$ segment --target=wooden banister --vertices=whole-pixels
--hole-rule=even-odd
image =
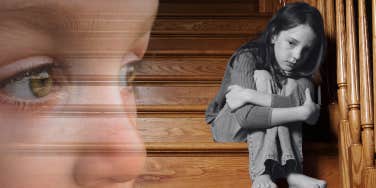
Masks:
[[[348,0],[350,1],[346,1],[346,33],[347,39],[346,43],[347,57],[347,64],[348,94],[349,119],[349,123],[351,135],[351,144],[349,152],[349,162],[351,175],[350,183],[351,181],[351,188],[360,188],[361,184],[362,172],[362,164],[363,160],[362,156],[363,150],[361,143],[360,137],[361,133],[360,120],[360,110],[359,77],[358,56],[357,52],[356,33],[355,28],[356,22],[354,11],[354,4],[353,0]]]
[[[345,36],[346,32],[345,28],[344,7],[344,5],[343,0],[336,0],[336,30],[337,38],[336,42],[337,46],[337,72],[338,94],[338,99],[340,112],[341,120],[347,120],[348,118],[347,94],[347,77],[346,73],[347,71],[345,58],[346,60],[346,40]]]
[[[368,44],[367,15],[366,14],[365,0],[358,0],[358,9],[359,37],[359,58],[360,80],[360,92],[361,94],[360,99],[361,115],[362,137],[363,152],[365,160],[365,167],[373,167],[374,163],[374,155],[373,126],[374,128],[373,119],[373,109],[372,107],[373,103],[373,99],[371,87],[372,82],[371,78],[369,57]]]
[[[372,41],[373,47],[372,46],[373,51],[373,87],[374,99],[376,96],[376,56],[375,58],[376,54],[376,0],[372,0],[372,11],[371,9],[372,15],[372,37],[373,43]],[[373,104],[374,106],[374,112],[376,112],[376,100],[375,99]],[[374,114],[374,122],[376,119],[376,114]],[[374,136],[376,133],[376,129],[374,129]],[[374,143],[376,143],[376,140],[374,140]],[[374,149],[376,153],[376,148],[374,148]]]
[[[350,176],[349,163],[348,148],[350,147],[351,141],[348,120],[347,90],[347,78],[346,71],[347,73],[346,60],[346,32],[345,27],[344,4],[344,0],[335,0],[336,16],[336,27],[337,63],[337,73],[338,95],[338,102],[340,114],[339,137],[339,149],[340,177],[341,187],[346,188],[350,188]]]
[[[347,52],[347,61],[348,89],[348,98],[349,116],[349,120],[351,132],[351,138],[353,144],[360,144],[360,111],[359,106],[360,108],[359,97],[359,72],[357,59],[357,53],[356,51],[357,47],[355,30],[354,7],[354,2],[351,0],[346,2],[346,20]]]

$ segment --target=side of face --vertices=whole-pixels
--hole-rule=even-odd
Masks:
[[[275,58],[278,64],[282,70],[288,72],[292,72],[298,64],[306,62],[316,36],[311,27],[307,25],[299,25],[287,30],[280,31],[277,35],[273,36],[271,41],[274,46],[274,50]]]
[[[132,90],[125,82],[119,82],[132,64],[141,59],[147,47],[150,32],[158,4],[158,0],[93,0],[89,3],[85,0],[71,1],[49,0],[1,0],[0,5],[0,85],[0,168],[8,170],[0,172],[0,180],[2,187],[13,188],[25,187],[34,188],[46,187],[67,188],[90,187],[131,187],[133,179],[140,173],[143,167],[145,153],[143,143],[135,128],[135,101]],[[94,152],[84,153],[83,150],[94,147]]]

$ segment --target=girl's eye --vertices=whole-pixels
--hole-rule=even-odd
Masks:
[[[18,98],[26,100],[31,100],[47,96],[51,92],[53,88],[54,82],[51,75],[51,70],[46,69],[44,70],[37,70],[27,71],[21,74],[2,83],[3,86],[2,89],[5,94]]]
[[[134,62],[128,63],[122,67],[121,66],[120,73],[120,81],[122,86],[133,86],[133,81],[134,83],[136,75],[135,72],[135,65],[139,64],[138,60],[136,63],[136,61]]]
[[[289,46],[293,47],[294,46],[297,44],[293,41],[288,41]]]
[[[45,57],[31,57],[16,62],[0,68],[0,77],[6,75],[4,79],[0,81],[0,102],[10,105],[13,105],[24,108],[29,106],[34,107],[45,106],[48,104],[56,103],[64,94],[61,83],[65,82],[63,71],[63,68],[56,63],[53,59]]]

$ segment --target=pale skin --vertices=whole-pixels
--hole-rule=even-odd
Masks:
[[[283,71],[289,72],[294,71],[294,67],[299,63],[302,63],[306,57],[306,52],[312,45],[315,35],[312,30],[308,25],[299,25],[286,31],[280,31],[278,35],[272,37],[272,42],[273,44],[277,62]],[[300,106],[285,108],[272,108],[271,124],[274,126],[294,122],[305,122],[306,124],[313,125],[317,122],[319,115],[320,109],[319,105],[314,103],[311,97],[308,87],[305,91],[306,98],[304,104]],[[226,97],[226,101],[230,108],[234,110],[248,103],[260,106],[271,106],[272,95],[235,85],[230,85]],[[290,173],[286,178],[290,188],[326,188],[326,182],[318,179],[312,178],[302,174]],[[265,174],[260,176],[255,179],[252,185],[252,188],[277,188],[276,184],[271,179],[269,175]],[[293,91],[296,87],[296,82],[289,77],[285,86],[287,95]],[[266,79],[271,79],[270,75],[260,75]]]
[[[0,169],[7,169],[0,172],[0,186],[8,188],[42,188],[46,187],[63,188],[124,188],[133,187],[134,180],[143,170],[145,158],[145,149],[142,140],[135,129],[135,100],[131,88],[116,81],[123,76],[120,70],[127,71],[128,66],[142,58],[147,48],[151,28],[158,6],[158,0],[112,0],[108,1],[96,0],[89,1],[83,0],[68,1],[54,0],[1,0],[0,5],[0,83]],[[51,90],[38,90],[38,86],[31,84],[31,80],[38,78],[50,78],[54,80],[49,86],[46,82],[36,82]],[[80,82],[84,77],[100,81],[107,77],[114,78],[112,83],[103,82],[91,84]],[[90,110],[100,112],[104,109],[117,109],[117,114],[89,114]],[[81,153],[89,146],[99,146],[104,146],[89,153]]]

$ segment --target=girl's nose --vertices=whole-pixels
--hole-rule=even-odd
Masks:
[[[303,48],[297,47],[296,47],[293,52],[292,56],[296,61],[300,59],[302,51]]]
[[[77,133],[77,135],[82,144],[82,151],[79,155],[74,165],[73,172],[73,177],[76,183],[83,187],[104,187],[122,183],[125,186],[133,181],[143,168],[145,157],[145,152],[143,142],[135,128],[135,116],[134,111],[119,110],[119,106],[123,105],[125,109],[134,108],[134,97],[130,95],[123,97],[120,94],[118,86],[83,86],[82,92],[85,99],[80,100],[81,105],[94,106],[100,107],[101,106],[107,106],[103,109],[103,113],[90,117],[82,118],[79,123],[81,128]]]

